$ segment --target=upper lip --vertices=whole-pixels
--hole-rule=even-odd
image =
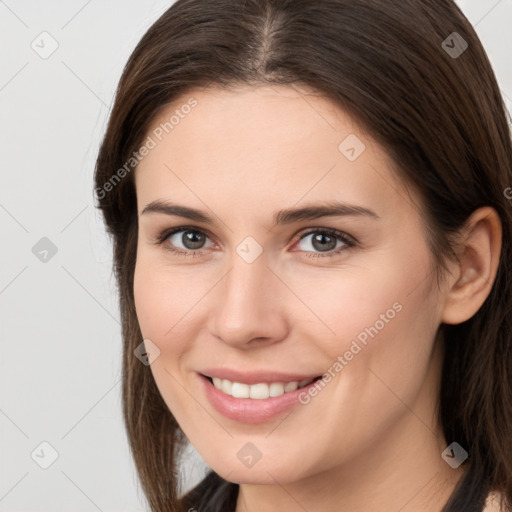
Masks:
[[[313,379],[322,375],[320,374],[301,374],[297,373],[293,374],[274,371],[243,371],[226,368],[207,368],[198,373],[200,373],[207,377],[213,377],[230,380],[230,381],[248,384],[266,383],[268,384],[278,382],[286,383],[295,381],[299,382],[308,379]]]

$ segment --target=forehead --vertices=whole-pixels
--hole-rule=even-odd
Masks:
[[[137,194],[149,200],[156,200],[155,194],[178,190],[196,203],[199,197],[210,197],[214,194],[230,199],[232,205],[258,207],[262,200],[292,204],[303,199],[347,200],[373,203],[373,207],[388,208],[407,197],[404,187],[392,171],[392,162],[382,147],[363,131],[356,121],[329,99],[310,89],[285,86],[266,86],[229,89],[210,88],[193,90],[167,105],[150,124],[147,135],[155,145],[138,165],[136,172]]]
[[[173,103],[162,109],[157,117],[151,124],[150,131],[163,130],[162,137],[172,139],[177,143],[187,141],[185,149],[192,149],[195,142],[211,152],[225,151],[229,145],[232,152],[256,149],[265,143],[268,149],[279,148],[281,153],[292,149],[295,154],[300,150],[296,143],[306,144],[304,151],[312,146],[318,147],[319,137],[325,139],[325,146],[331,144],[336,149],[340,133],[348,133],[361,132],[354,121],[329,99],[310,89],[278,85],[255,87],[239,87],[231,89],[210,88],[204,89],[197,89],[176,99]],[[192,102],[196,105],[192,108],[187,107]],[[173,137],[164,137],[172,133]],[[242,145],[235,145],[236,141]]]

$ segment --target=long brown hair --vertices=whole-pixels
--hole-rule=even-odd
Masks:
[[[142,340],[134,305],[133,284],[138,228],[133,170],[125,165],[145,140],[150,122],[168,103],[197,87],[213,85],[227,88],[233,85],[304,84],[328,97],[353,117],[386,149],[395,162],[399,176],[417,190],[423,202],[427,238],[439,275],[447,258],[453,257],[452,238],[476,208],[487,205],[496,209],[503,225],[503,241],[498,272],[488,299],[473,317],[460,325],[440,325],[445,351],[439,411],[446,442],[456,441],[468,451],[467,470],[443,511],[481,511],[488,491],[497,490],[507,499],[502,505],[512,505],[512,203],[504,192],[512,186],[512,144],[505,108],[491,65],[473,28],[452,0],[178,0],[153,24],[136,47],[124,69],[96,164],[95,183],[98,202],[114,244],[114,269],[119,288],[124,347],[123,360],[123,406],[126,429],[141,484],[152,511],[211,510],[235,510],[238,487],[212,472],[184,500],[180,499],[178,459],[186,439],[158,391],[149,367],[140,363],[133,353]]]

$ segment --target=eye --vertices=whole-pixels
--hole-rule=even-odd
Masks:
[[[174,229],[164,231],[158,238],[156,241],[157,244],[164,245],[166,249],[181,255],[191,255],[202,254],[201,249],[205,248],[205,243],[208,237],[203,231],[190,227],[182,226]]]
[[[315,228],[303,234],[300,238],[298,244],[305,241],[301,250],[308,252],[307,257],[331,257],[336,255],[343,251],[348,250],[355,247],[356,243],[354,239],[348,235],[340,231],[331,229],[321,228]],[[320,251],[318,252],[311,252],[313,251]]]

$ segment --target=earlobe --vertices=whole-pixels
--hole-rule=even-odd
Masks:
[[[458,272],[453,274],[455,279],[450,282],[449,287],[446,291],[444,307],[442,313],[441,322],[448,324],[459,324],[469,319],[479,310],[491,291],[497,272],[500,256],[502,241],[502,228],[499,216],[492,207],[482,207],[473,212],[461,233],[461,237],[458,264]]]

